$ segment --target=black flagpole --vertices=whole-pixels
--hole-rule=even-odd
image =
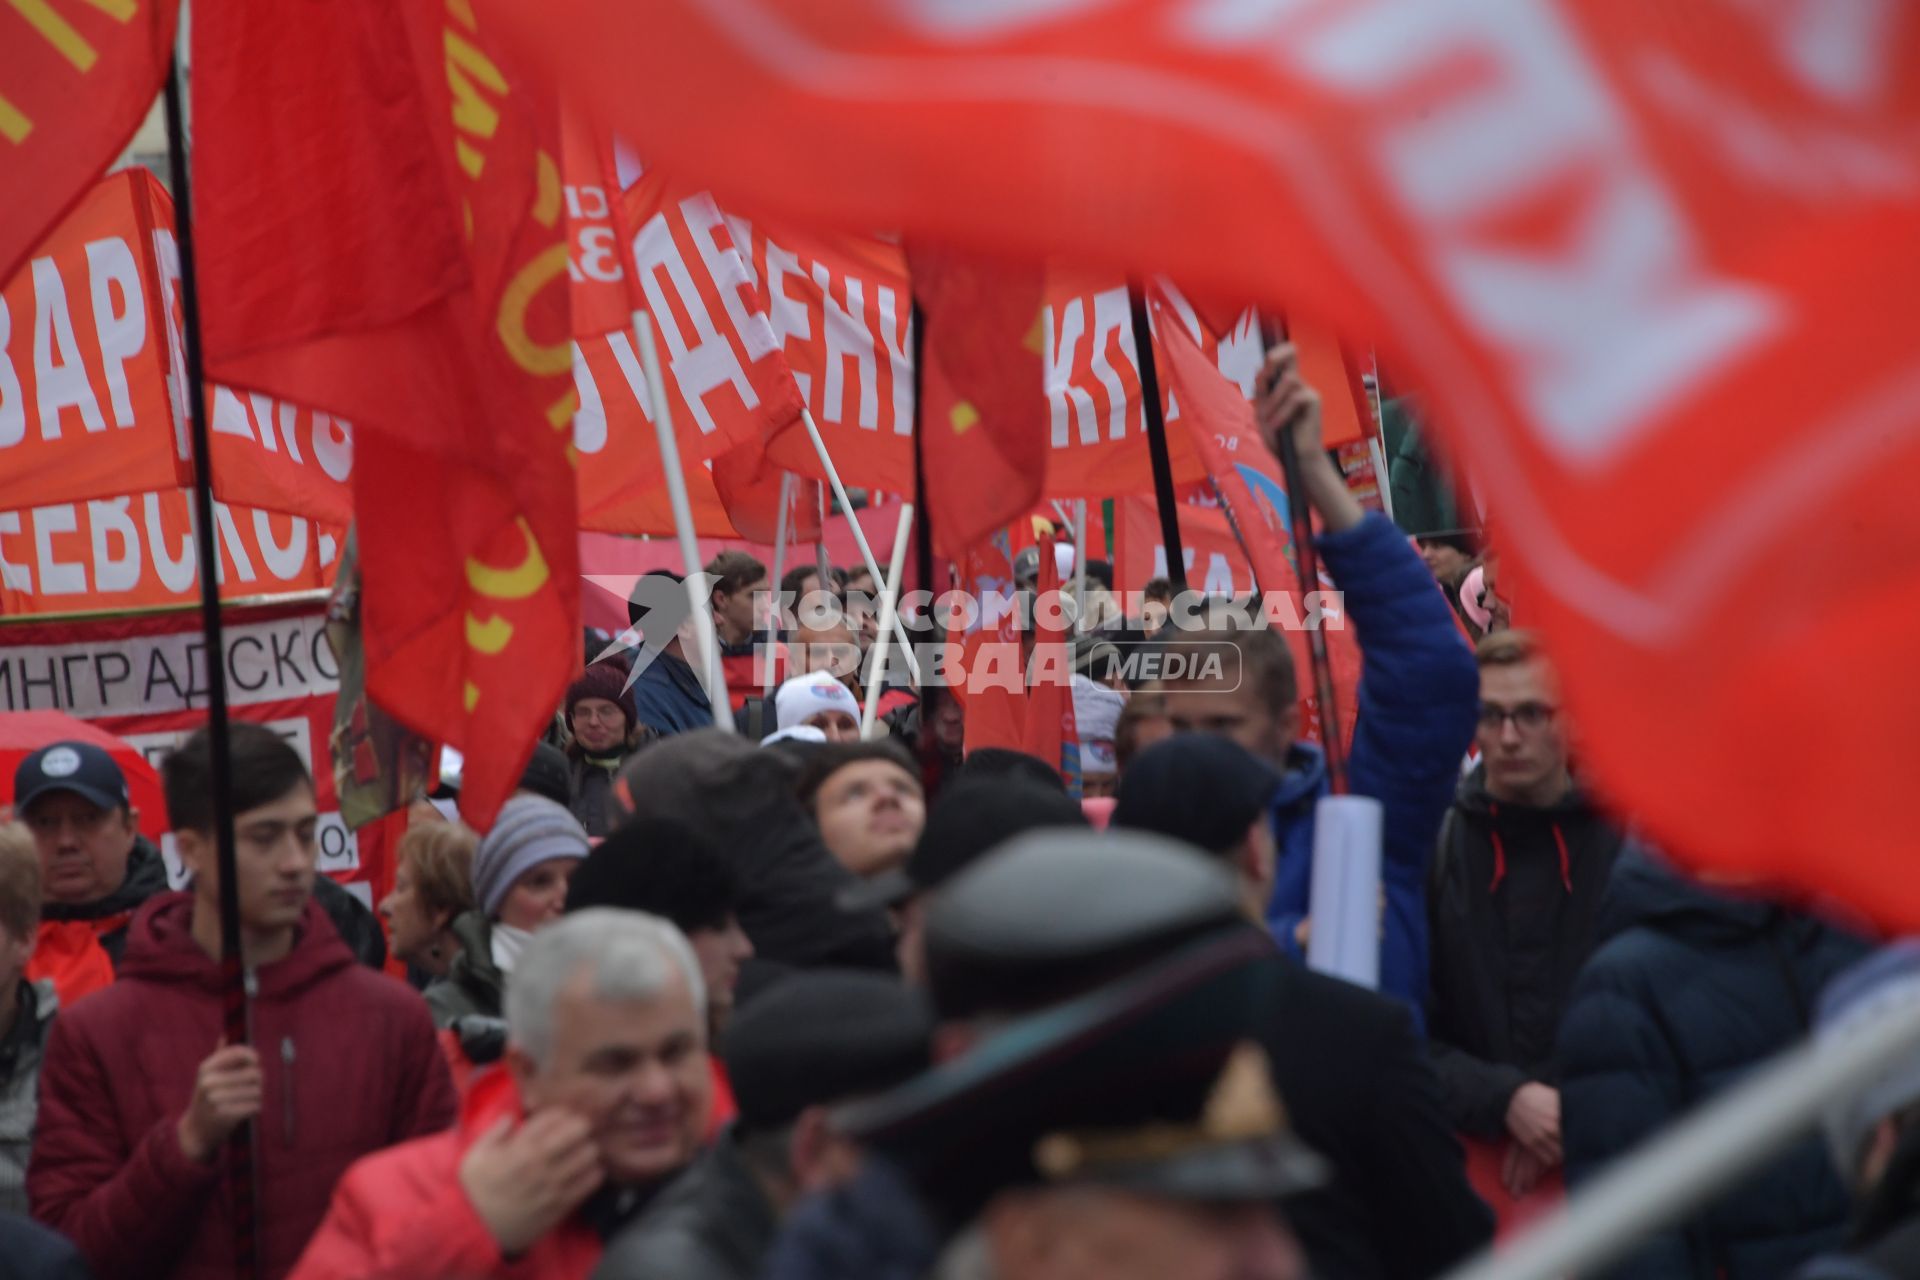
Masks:
[[[1289,424],[1281,424],[1277,442],[1287,499],[1289,521],[1304,616],[1308,594],[1318,589],[1317,553],[1313,544],[1312,523],[1301,481],[1301,463]],[[1306,627],[1309,656],[1320,715],[1322,745],[1327,765],[1330,791],[1337,795],[1347,794],[1347,782],[1330,661],[1324,630],[1318,626]],[[1270,351],[1284,339],[1270,320],[1261,317],[1262,344]]]
[[[912,442],[913,451],[915,516],[915,566],[918,588],[937,598],[939,594],[933,582],[933,558],[931,520],[927,491],[923,438],[924,418],[922,407],[923,398],[924,318],[916,298],[911,303],[914,415]],[[933,612],[930,600],[923,616],[931,619]]]
[[[1128,287],[1135,352],[1141,380],[1143,411],[1163,544],[1167,558],[1168,576],[1176,595],[1187,591],[1187,574],[1178,521],[1178,514],[1167,444],[1163,402],[1159,386],[1144,292],[1137,282],[1130,282]]]
[[[209,421],[205,399],[191,208],[189,166],[179,59],[171,61],[164,92],[181,293],[184,360],[191,419],[196,550],[206,659],[212,775],[212,803],[218,868],[224,1044],[249,1044],[248,972],[243,960],[238,894],[223,631],[219,594],[219,561],[212,489]],[[226,1181],[235,1227],[236,1275],[253,1279],[260,1274],[255,1219],[257,1195],[251,1123],[242,1123],[228,1138]]]

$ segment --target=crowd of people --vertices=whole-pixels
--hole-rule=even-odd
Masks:
[[[1301,485],[1361,653],[1360,703],[1343,782],[1383,808],[1377,991],[1310,970],[1316,805],[1333,787],[1327,754],[1303,732],[1301,672],[1275,630],[1179,624],[1164,583],[1129,617],[1104,565],[1086,565],[1086,627],[1073,646],[1080,771],[999,745],[967,750],[965,691],[890,679],[864,665],[879,619],[861,603],[827,619],[784,612],[759,561],[728,551],[705,569],[736,732],[719,729],[691,631],[653,637],[631,667],[600,636],[512,797],[482,834],[423,797],[398,845],[391,892],[370,904],[316,871],[316,787],[301,757],[270,728],[228,724],[236,884],[224,887],[214,828],[212,739],[201,729],[163,760],[175,891],[111,754],[87,742],[48,742],[20,766],[0,844],[0,1277],[235,1277],[243,1243],[268,1279],[583,1277],[689,1280],[1403,1280],[1439,1276],[1803,1036],[1847,1037],[1888,1001],[1920,999],[1920,950],[1873,942],[1745,883],[1687,878],[1586,787],[1550,655],[1513,618],[1476,543],[1454,534],[1419,545],[1356,500],[1320,445],[1316,400],[1283,350],[1262,376],[1261,426],[1302,444]],[[1920,1063],[1834,1104],[1823,1129],[1618,1265],[1620,1277],[1725,1280],[1920,1276]],[[237,895],[250,1027],[243,1043],[228,1039],[221,890]],[[1125,651],[1233,653],[1231,667],[1129,685]],[[866,599],[860,581],[805,565],[776,584],[783,599]]]

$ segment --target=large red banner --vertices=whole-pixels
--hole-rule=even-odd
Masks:
[[[735,201],[816,226],[874,227],[1022,256],[1064,247],[1116,273],[1165,273],[1211,296],[1243,296],[1372,336],[1429,396],[1439,428],[1484,491],[1503,531],[1503,569],[1558,652],[1587,770],[1681,858],[1837,894],[1889,924],[1920,924],[1920,880],[1908,874],[1907,754],[1913,702],[1904,673],[1920,630],[1910,477],[1920,462],[1920,402],[1906,301],[1920,285],[1920,11],[1909,5],[1588,0],[1333,0],[1239,5],[1157,0],[955,4],[940,0],[750,0],[736,5],[560,0],[536,8],[486,0],[532,53],[668,165]],[[1783,583],[1819,583],[1820,610],[1782,600]]]

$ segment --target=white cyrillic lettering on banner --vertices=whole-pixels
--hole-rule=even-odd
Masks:
[[[19,380],[10,349],[11,337],[11,322],[10,309],[4,298],[0,296],[0,448],[6,448],[21,443],[25,436],[26,414],[23,389]]]
[[[224,503],[215,501],[214,507],[218,540],[226,549],[227,557],[222,557],[217,582],[225,583],[225,560],[229,557],[233,560],[237,574],[242,582],[249,583],[256,581],[256,574],[241,538],[230,508]]]
[[[1091,363],[1093,375],[1108,395],[1108,439],[1115,441],[1125,438],[1129,406],[1126,389],[1109,359],[1109,346],[1117,334],[1121,344],[1122,356],[1138,368],[1133,341],[1131,312],[1127,289],[1121,287],[1094,294]]]
[[[1091,396],[1073,381],[1077,347],[1085,327],[1083,299],[1075,298],[1062,310],[1049,306],[1044,310],[1045,384],[1052,412],[1052,448],[1065,448],[1069,443],[1068,417],[1071,412],[1078,425],[1078,439],[1081,444],[1097,444],[1099,437]]]
[[[149,552],[163,585],[172,593],[182,593],[192,588],[195,581],[194,513],[189,509],[188,528],[182,539],[178,556],[174,555],[168,546],[161,515],[159,495],[150,493],[144,496],[144,521]]]
[[[116,426],[127,429],[135,425],[124,363],[145,349],[147,342],[146,306],[135,255],[124,239],[113,237],[89,242],[85,247],[93,318],[104,361],[104,369]],[[121,303],[116,308],[114,298],[116,289]]]
[[[313,414],[311,445],[316,460],[325,474],[335,482],[346,482],[351,475],[352,461],[352,428],[349,422],[315,410]]]
[[[858,424],[861,429],[878,431],[877,363],[869,332],[864,323],[864,288],[861,280],[846,277],[844,307],[834,297],[827,267],[817,263],[812,267],[812,277],[822,296],[826,370],[820,413],[821,420],[845,425],[845,361],[852,360],[855,366],[859,390]]]
[[[731,345],[717,329],[674,239],[665,213],[656,213],[641,229],[632,248],[650,313],[670,357],[669,367],[685,401],[703,435],[711,435],[718,427],[702,398],[721,386],[731,385],[749,409],[759,402]],[[672,283],[695,335],[690,342],[659,283],[662,271]]]
[[[61,436],[60,413],[66,409],[77,409],[88,432],[104,432],[106,427],[90,384],[71,321],[65,287],[52,258],[34,258],[30,264],[35,296],[34,356],[37,400],[43,439],[55,439]]]
[[[4,555],[0,553],[0,585],[8,589],[30,594],[33,590],[33,581],[30,567],[9,562]],[[0,535],[20,536],[22,530],[22,517],[20,512],[0,512]]]
[[[214,432],[232,435],[252,441],[254,437],[253,428],[245,407],[237,393],[229,388],[217,385],[212,387],[211,428]]]
[[[681,202],[680,208],[706,271],[717,287],[730,324],[740,336],[749,362],[757,362],[778,348],[777,340],[764,315],[749,310],[741,296],[741,290],[754,284],[741,247],[750,241],[734,238],[725,247],[719,243],[716,233],[727,224],[710,195],[703,193]]]
[[[626,383],[628,392],[638,404],[646,421],[651,425],[653,421],[652,412],[653,402],[648,388],[644,369],[638,358],[631,334],[625,331],[615,331],[605,336]]]
[[[167,383],[174,424],[177,456],[183,460],[191,457],[188,435],[189,413],[183,343],[175,317],[176,289],[180,276],[178,253],[172,230],[158,227],[153,233],[154,253],[168,344],[169,364]]]
[[[1537,432],[1569,460],[1597,466],[1627,447],[1671,405],[1776,334],[1785,319],[1779,299],[1744,282],[1712,275],[1684,217],[1556,9],[1527,0],[1491,0],[1475,6],[1432,5],[1422,0],[1387,0],[1342,10],[1315,28],[1270,43],[1277,59],[1362,99],[1453,68],[1473,67],[1477,74],[1452,78],[1452,98],[1411,117],[1385,119],[1373,155],[1460,313],[1520,371],[1518,391]],[[1554,192],[1579,192],[1556,252],[1533,230],[1502,244],[1495,230],[1502,216]]]
[[[572,421],[574,446],[581,455],[597,454],[606,446],[608,430],[604,407],[594,378],[581,345],[576,341],[572,347],[572,375],[579,404]]]
[[[881,335],[890,362],[893,409],[893,434],[911,436],[914,423],[911,312],[903,335],[898,321],[896,293],[891,287],[881,286],[876,289]]]
[[[290,537],[286,544],[280,543],[274,535],[272,517],[266,511],[254,510],[252,514],[254,532],[267,572],[284,582],[290,582],[299,576],[305,566],[309,539],[309,522],[304,518],[286,517],[291,525]]]
[[[75,504],[60,504],[36,509],[29,515],[33,524],[36,561],[41,591],[45,595],[84,594],[87,588],[84,564],[56,560],[53,554],[52,539],[54,535],[76,533],[78,528]]]
[[[766,300],[769,320],[776,340],[784,347],[789,338],[796,337],[804,341],[812,341],[811,322],[806,303],[785,292],[788,278],[808,279],[800,266],[797,256],[769,240],[766,246],[767,281]],[[803,401],[812,404],[811,375],[796,368],[792,374]]]
[[[137,588],[141,575],[141,540],[138,525],[130,513],[131,497],[120,497],[88,503],[88,521],[91,533],[95,592],[103,593],[129,591]],[[111,543],[116,537],[119,541],[119,555],[115,554]]]

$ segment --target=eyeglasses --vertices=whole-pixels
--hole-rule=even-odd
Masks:
[[[1484,730],[1499,732],[1509,720],[1522,732],[1536,731],[1550,722],[1557,712],[1557,708],[1543,703],[1528,701],[1509,710],[1493,704],[1481,704],[1478,715],[1479,726]]]

